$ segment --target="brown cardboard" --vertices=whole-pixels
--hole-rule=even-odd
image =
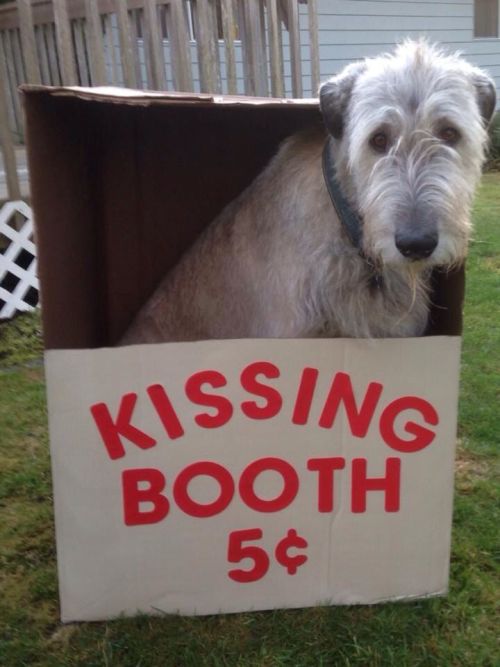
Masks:
[[[317,101],[234,98],[97,89],[24,87],[28,151],[41,283],[60,589],[63,620],[96,620],[134,612],[198,614],[308,605],[366,603],[442,594],[447,589],[452,503],[453,469],[464,272],[435,273],[432,320],[427,338],[395,340],[238,340],[111,348],[160,279],[218,212],[253,180],[288,134],[321,121]],[[234,495],[225,510],[206,518],[185,513],[172,495],[178,476],[186,467],[206,461],[223,465],[235,481]],[[295,469],[300,487],[294,500],[281,510],[263,511],[245,505],[239,482],[248,466],[271,457],[283,460]],[[146,469],[164,475],[170,514],[152,523],[130,524],[123,472]],[[400,461],[398,509],[384,507],[384,491],[368,491],[367,509],[353,511],[354,461],[364,459],[370,479],[383,476],[390,459]],[[244,584],[231,578],[231,570],[251,570],[252,561],[231,562],[231,534],[243,531],[262,531],[262,537],[239,544],[263,548],[269,559],[268,572]],[[210,421],[219,409],[189,399],[186,379],[206,370],[221,373],[225,384],[197,388],[231,405],[230,419],[216,427],[199,426],[199,418]],[[320,508],[317,471],[307,469],[310,458],[343,460],[343,470],[335,470],[334,508]],[[401,397],[409,397],[393,426],[396,437],[409,442],[422,429],[433,437],[416,451],[393,449],[381,424],[387,408]],[[242,384],[242,370],[258,361],[274,365],[280,372],[258,380],[271,389],[276,413],[264,418],[260,412],[269,398]],[[318,369],[317,387],[306,419],[296,422],[294,406],[304,368]],[[354,393],[338,406],[334,425],[320,425],[328,389],[338,376]],[[352,431],[362,413],[368,386],[380,391],[366,433]],[[255,484],[254,492],[268,498],[280,494],[269,470]],[[199,502],[211,503],[214,481],[200,476],[193,483]],[[183,428],[182,436],[169,431],[172,409]],[[259,416],[248,418],[243,407],[251,402]],[[289,556],[298,567],[285,567],[281,561]],[[146,434],[141,444],[133,444],[138,432]]]
[[[36,212],[37,236],[42,294],[45,343],[47,349],[96,347],[114,344],[124,332],[132,318],[159,281],[201,231],[262,170],[285,136],[321,120],[316,100],[278,100],[198,95],[140,93],[107,88],[95,89],[24,87],[28,151],[33,205]],[[463,270],[443,275],[436,273],[430,334],[459,335],[461,331],[461,310],[463,295]]]

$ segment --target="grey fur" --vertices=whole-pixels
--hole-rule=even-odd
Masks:
[[[465,258],[471,230],[470,207],[483,164],[487,139],[486,126],[495,107],[494,87],[488,76],[456,55],[448,55],[424,42],[407,41],[392,53],[351,65],[320,88],[320,102],[326,126],[334,137],[334,158],[342,190],[363,219],[363,250],[383,277],[383,288],[375,289],[370,281],[372,269],[349,242],[332,207],[321,171],[321,156],[326,134],[322,128],[312,129],[286,139],[269,165],[239,198],[229,204],[168,275],[139,314],[122,343],[248,337],[393,337],[421,335],[426,328],[429,308],[429,278],[432,267],[459,265]],[[437,245],[428,258],[412,261],[397,248],[395,239],[418,238],[420,234],[437,239]],[[391,146],[383,156],[370,146],[370,137],[382,130],[388,134]],[[437,136],[448,125],[458,130],[460,138],[454,146],[447,145]]]

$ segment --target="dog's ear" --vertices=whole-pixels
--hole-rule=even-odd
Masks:
[[[358,77],[365,68],[364,62],[359,62],[348,65],[341,73],[322,84],[319,91],[320,107],[326,127],[333,137],[337,139],[341,138],[344,126],[344,121],[348,105],[355,82]]]
[[[494,113],[496,105],[496,90],[495,85],[491,78],[486,73],[479,70],[474,73],[473,77],[473,81],[476,91],[476,96],[481,115],[485,125],[487,127]]]

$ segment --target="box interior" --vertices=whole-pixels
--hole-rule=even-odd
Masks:
[[[244,190],[267,163],[284,137],[321,120],[317,104],[236,98],[220,100],[205,96],[115,96],[68,89],[24,88],[28,155],[35,220],[45,345],[46,349],[91,348],[115,345],[162,277],[201,232],[229,202]],[[434,273],[431,322],[428,333],[434,335],[460,335],[465,272],[461,269],[450,273]]]

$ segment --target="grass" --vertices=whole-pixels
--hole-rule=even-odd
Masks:
[[[489,126],[489,133],[490,139],[488,160],[487,165],[490,170],[500,171],[500,112],[496,112]]]
[[[41,358],[43,354],[43,346],[41,338],[41,320],[39,310],[34,313],[26,314],[19,314],[7,324],[0,324],[0,368],[22,364],[37,363]]]
[[[372,607],[324,608],[193,618],[172,617],[120,619],[107,623],[61,625],[58,620],[57,588],[43,372],[36,360],[40,358],[39,323],[35,316],[22,316],[0,330],[0,442],[0,664],[7,667],[36,666],[58,667],[75,666],[152,667],[177,666],[297,666],[318,665],[361,666],[498,666],[498,620],[495,616],[499,586],[498,543],[499,507],[497,411],[500,384],[500,174],[486,174],[475,205],[476,236],[468,264],[468,282],[464,332],[457,473],[450,593],[444,598]]]

